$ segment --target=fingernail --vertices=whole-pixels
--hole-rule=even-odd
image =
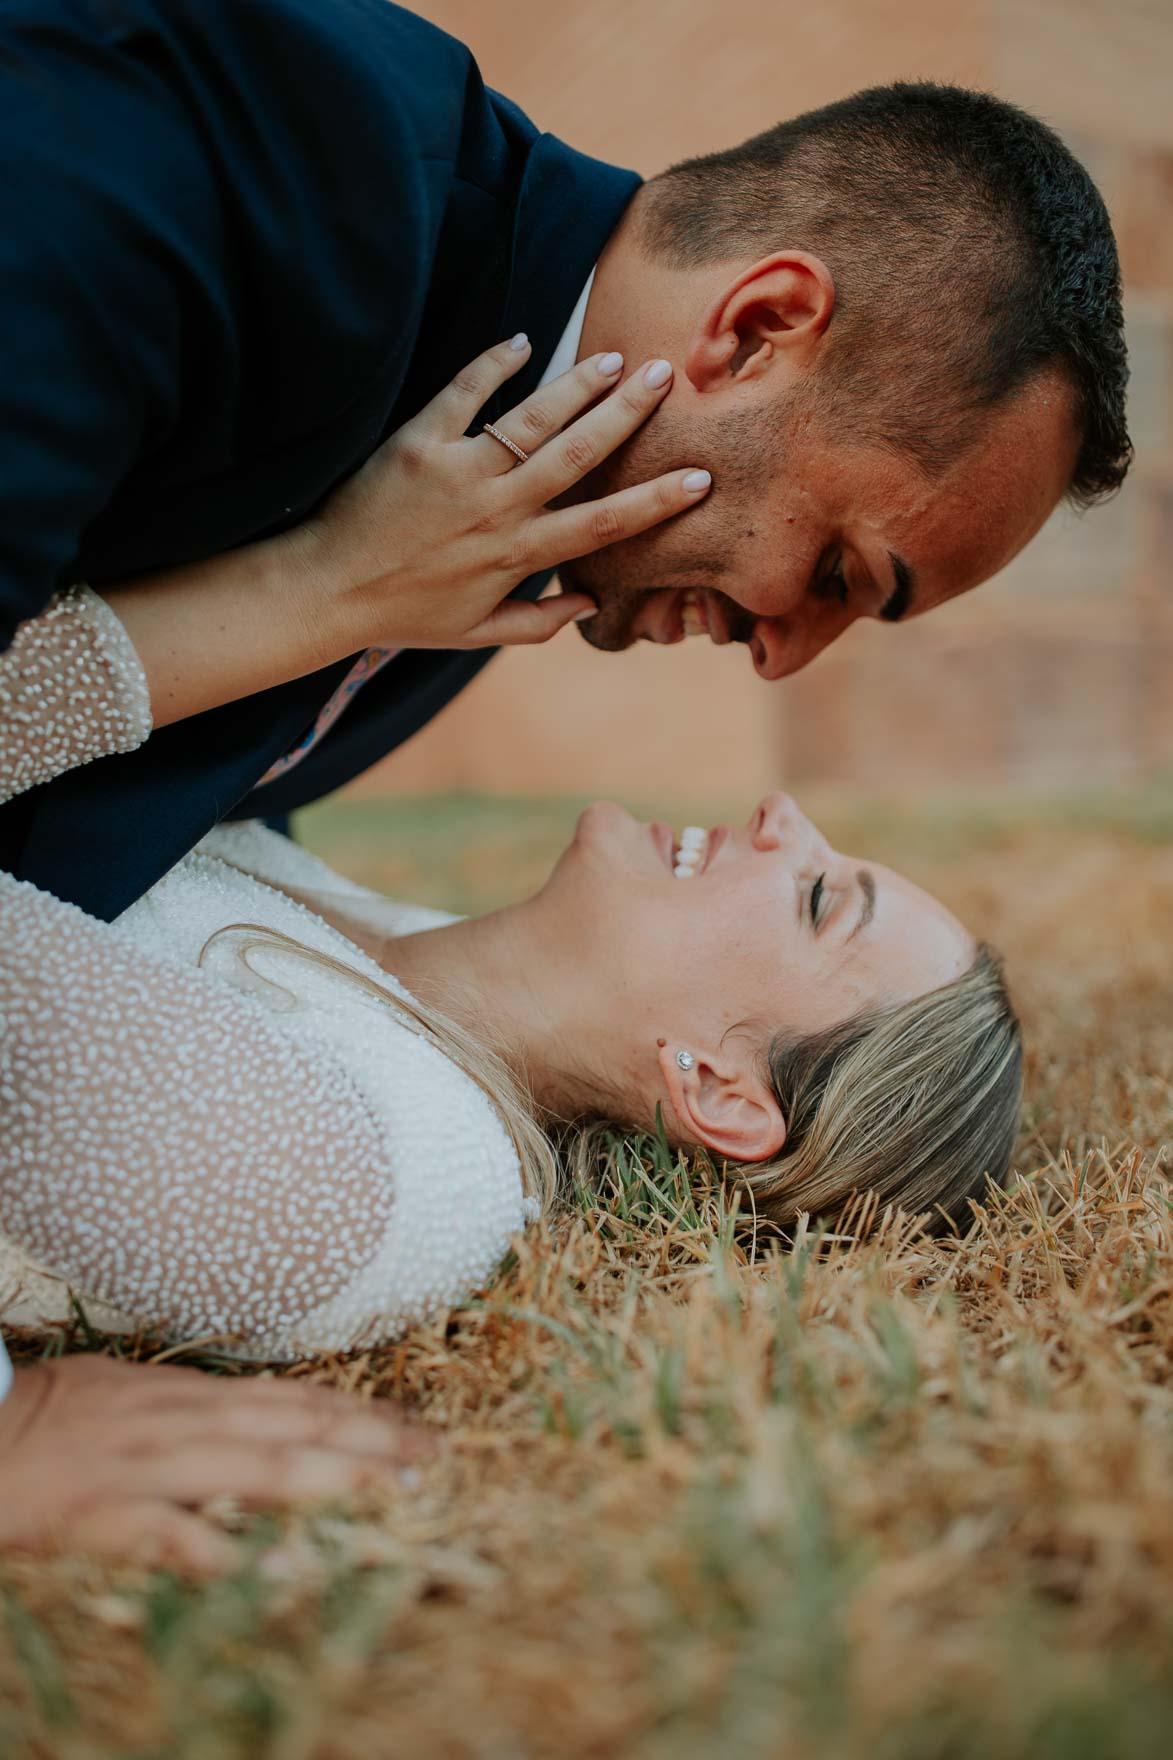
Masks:
[[[664,359],[659,359],[650,364],[644,375],[646,383],[653,388],[658,388],[664,385],[671,376],[672,372],[672,367],[670,362]]]
[[[528,344],[528,337],[526,333],[518,333],[511,338],[509,346],[513,350],[519,352],[526,348]]]
[[[598,362],[598,371],[600,375],[609,377],[614,376],[621,371],[623,364],[623,356],[615,352],[611,352],[604,355]]]
[[[689,492],[699,492],[709,487],[712,481],[711,473],[703,469],[697,469],[689,472],[683,479],[683,488]]]
[[[576,613],[572,620],[573,622],[578,623],[588,620],[596,615],[598,609],[597,605],[592,605]]]

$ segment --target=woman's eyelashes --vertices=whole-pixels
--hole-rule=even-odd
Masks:
[[[810,900],[810,918],[813,926],[817,929],[819,924],[820,910],[825,890],[825,873],[819,875],[811,889]]]

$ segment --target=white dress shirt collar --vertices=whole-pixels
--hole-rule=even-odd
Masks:
[[[539,382],[538,390],[566,371],[575,364],[582,335],[587,307],[597,267],[597,263],[588,277],[561,337]]]

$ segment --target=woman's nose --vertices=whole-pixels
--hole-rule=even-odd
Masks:
[[[751,820],[751,835],[754,846],[760,850],[775,849],[800,841],[804,843],[814,829],[790,796],[780,790],[762,797]]]

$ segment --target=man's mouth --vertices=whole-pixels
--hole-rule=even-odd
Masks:
[[[666,589],[652,595],[641,619],[640,638],[661,645],[674,645],[691,636],[706,636],[716,645],[724,645],[733,639],[718,596],[703,589],[688,588],[684,589]]]
[[[682,635],[686,637],[709,634],[709,623],[706,603],[700,594],[694,589],[686,589],[680,596],[680,616]]]

